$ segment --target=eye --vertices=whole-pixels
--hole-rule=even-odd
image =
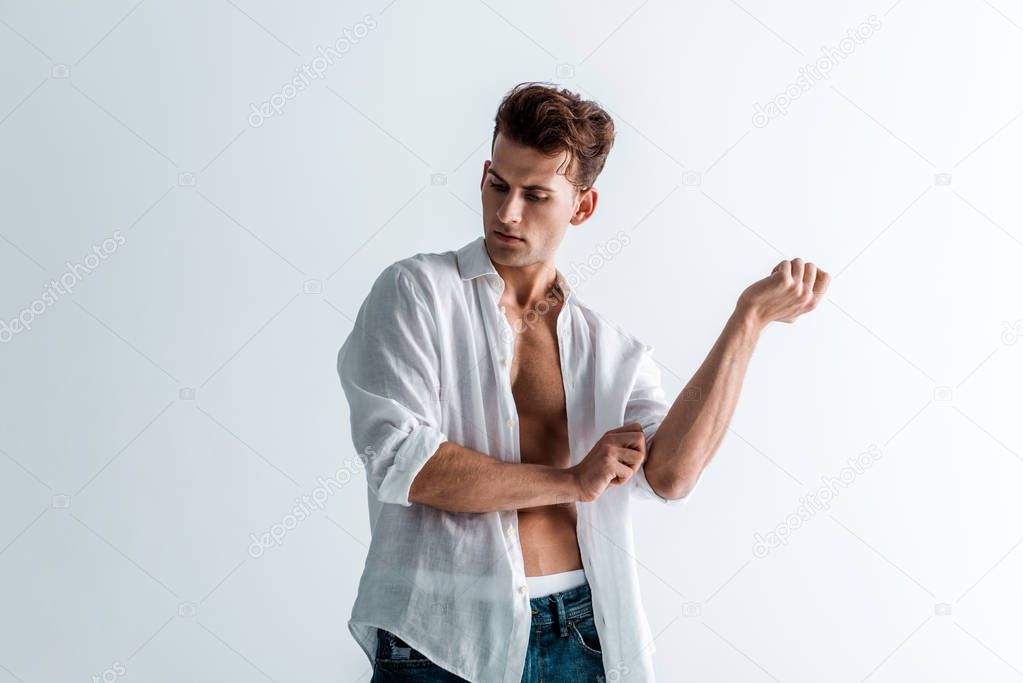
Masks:
[[[490,180],[488,184],[495,191],[503,193],[508,191],[508,186],[501,184],[494,180]],[[536,202],[546,201],[549,197],[544,195],[532,194],[526,194],[527,201]]]

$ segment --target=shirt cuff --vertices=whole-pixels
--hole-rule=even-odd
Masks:
[[[420,425],[405,438],[395,454],[394,460],[380,484],[378,491],[378,498],[381,502],[396,504],[408,507],[411,503],[408,497],[412,483],[427,461],[448,438],[446,434],[431,426]]]

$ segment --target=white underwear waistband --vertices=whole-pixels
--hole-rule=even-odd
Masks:
[[[584,569],[578,569],[554,574],[535,576],[527,576],[526,581],[530,598],[544,597],[553,593],[565,591],[582,585],[587,582]]]

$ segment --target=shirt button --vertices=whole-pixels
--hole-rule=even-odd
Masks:
[[[527,594],[528,590],[527,586],[525,585],[520,585],[518,590],[520,594],[525,595]]]
[[[514,536],[515,532],[514,526],[509,526],[506,530],[506,534],[510,537]]]
[[[500,280],[496,279],[491,279],[490,282],[491,286],[495,289],[501,288],[500,287]]]
[[[510,362],[508,357],[503,357],[502,359],[502,363],[505,367],[509,367]]]
[[[513,427],[515,423],[515,419],[513,418],[509,418],[505,421],[508,427]]]

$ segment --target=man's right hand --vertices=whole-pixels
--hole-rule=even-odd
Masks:
[[[605,433],[581,462],[570,468],[578,489],[578,501],[589,502],[596,500],[612,484],[619,485],[628,481],[642,465],[646,455],[646,440],[640,424],[633,422]]]

